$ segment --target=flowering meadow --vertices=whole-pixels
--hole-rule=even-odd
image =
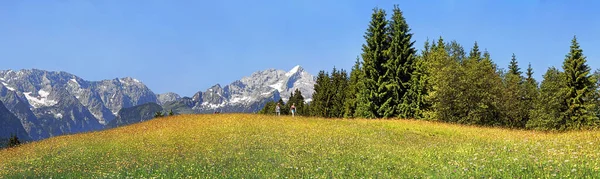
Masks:
[[[157,119],[123,127],[98,132],[61,136],[22,145],[18,147],[0,150],[0,178],[82,178],[300,178],[497,178],[600,178],[600,131],[583,131],[556,133],[464,126],[434,122],[406,120],[323,119],[319,118],[273,116],[246,114],[205,114],[201,115],[182,115]]]

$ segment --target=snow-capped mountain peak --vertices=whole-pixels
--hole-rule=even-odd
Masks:
[[[294,75],[294,74],[303,72],[305,70],[299,65],[294,66],[290,71],[289,71],[284,75],[287,76],[289,76],[287,77]]]
[[[264,104],[270,100],[279,100],[280,98],[287,102],[292,91],[299,89],[307,101],[311,101],[315,81],[313,76],[305,71],[300,65],[296,65],[289,71],[270,69],[255,72],[250,75],[243,78],[223,87],[218,84],[208,89],[204,92],[199,92],[195,94],[193,98],[196,103],[194,109],[204,112],[209,112],[216,110],[234,112],[257,112]]]

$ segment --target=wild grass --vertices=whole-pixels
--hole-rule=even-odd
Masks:
[[[551,133],[465,126],[423,121],[405,120],[349,120],[295,117],[297,118],[246,114],[211,114],[207,115],[184,115],[158,119],[105,131],[57,137],[0,151],[0,178],[62,178],[149,178],[153,177],[168,178],[386,178],[593,178],[600,178],[600,131],[582,131],[562,133]]]

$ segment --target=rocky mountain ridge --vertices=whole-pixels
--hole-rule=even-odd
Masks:
[[[9,112],[5,116],[13,116],[19,119],[22,129],[27,133],[29,139],[37,140],[59,135],[99,130],[107,128],[108,124],[116,124],[111,127],[146,120],[150,113],[148,109],[161,109],[147,103],[155,103],[161,106],[164,111],[172,110],[177,113],[241,112],[247,113],[258,112],[267,102],[282,99],[286,101],[292,91],[299,89],[307,100],[311,101],[315,78],[298,65],[288,71],[269,69],[255,72],[250,75],[224,86],[217,84],[204,91],[199,91],[191,97],[182,97],[175,93],[155,94],[139,80],[128,77],[97,81],[87,81],[75,75],[65,72],[46,71],[35,69],[26,69],[17,71],[9,70],[0,70],[0,101]],[[127,116],[144,116],[139,119],[128,119]],[[144,109],[144,114],[138,114],[135,109]],[[119,112],[125,107],[127,111],[120,113],[126,116],[120,116]],[[13,127],[14,117],[9,122]],[[111,123],[115,119],[119,120]]]

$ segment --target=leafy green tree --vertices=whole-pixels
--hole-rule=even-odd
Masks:
[[[172,110],[173,109],[171,109],[168,115],[170,116],[174,116],[174,114]]]
[[[361,81],[360,91],[358,94],[358,100],[356,112],[356,116],[366,118],[377,118],[382,116],[378,111],[385,97],[385,89],[380,88],[385,80],[385,71],[384,66],[388,58],[385,52],[389,47],[388,30],[385,10],[381,9],[375,8],[373,12],[369,27],[365,35],[366,44],[363,44],[362,50],[363,50],[362,56],[363,62],[362,72],[364,77]]]
[[[456,60],[451,59],[444,50],[445,62],[432,71],[436,71],[437,75],[433,81],[435,98],[434,108],[437,114],[437,118],[444,121],[453,122],[464,124],[491,125],[501,125],[500,116],[501,113],[500,106],[502,88],[502,79],[498,73],[496,73],[495,65],[490,57],[489,53],[485,52],[483,58],[476,41],[467,59],[464,59],[462,64],[458,64]],[[441,42],[436,46],[444,46]]]
[[[567,120],[566,125],[566,129],[579,129],[598,124],[598,118],[593,112],[595,109],[595,102],[592,98],[596,89],[591,73],[591,69],[586,63],[586,58],[583,54],[576,37],[573,37],[570,51],[563,63],[563,67],[566,79],[566,100],[568,108],[565,112],[565,116]]]
[[[566,84],[564,74],[554,67],[550,67],[544,75],[540,86],[539,97],[535,99],[533,110],[530,112],[531,119],[527,122],[526,127],[530,129],[545,130],[564,130],[566,126],[566,116],[563,114],[567,107],[564,87]]]
[[[426,114],[427,118],[435,120],[440,120],[450,122],[457,122],[460,117],[458,114],[458,109],[463,108],[462,104],[457,102],[456,100],[459,96],[463,86],[460,83],[460,78],[464,73],[460,64],[456,61],[451,59],[446,50],[444,41],[442,37],[440,37],[437,43],[432,45],[430,54],[423,54],[427,65],[427,72],[430,76],[429,81],[431,83],[430,92],[426,99],[432,103],[432,111]]]
[[[382,96],[378,110],[378,114],[382,117],[387,118],[391,117],[414,118],[419,104],[417,100],[420,94],[416,91],[409,91],[412,85],[418,85],[418,77],[413,77],[416,67],[416,52],[412,38],[412,34],[402,12],[396,4],[391,18],[388,25],[388,35],[391,40],[387,51],[386,51],[388,58],[383,67],[384,72],[382,81],[378,81],[379,89],[378,93]]]
[[[456,94],[452,107],[454,116],[450,117],[456,119],[452,121],[464,124],[491,125],[501,125],[500,116],[500,108],[502,80],[500,76],[496,71],[495,65],[486,50],[482,58],[476,41],[470,53],[469,57],[464,61],[461,67],[464,74],[458,76],[458,80],[452,84]]]
[[[354,117],[355,109],[356,111],[357,96],[358,90],[359,92],[358,84],[361,78],[361,72],[360,59],[357,57],[355,64],[352,68],[351,72],[350,73],[350,77],[348,82],[348,86],[347,90],[345,90],[346,99],[344,103],[344,117],[346,118],[350,118]]]

